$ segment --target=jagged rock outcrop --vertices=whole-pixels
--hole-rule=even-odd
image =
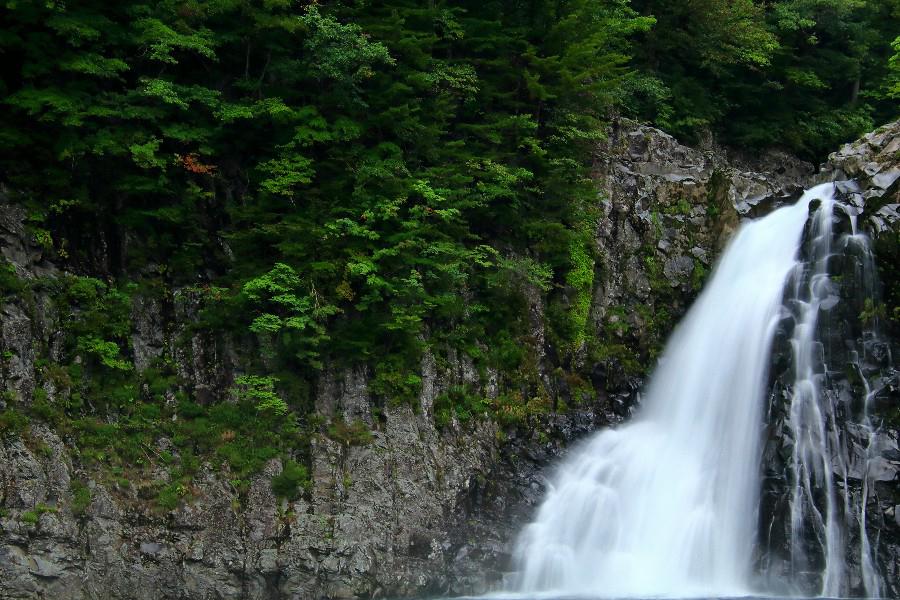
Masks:
[[[621,121],[596,154],[600,215],[596,231],[597,257],[591,321],[595,335],[581,354],[597,396],[593,404],[543,416],[528,429],[504,428],[487,420],[436,427],[433,408],[437,396],[464,382],[489,397],[496,394],[496,373],[477,373],[468,357],[455,355],[439,364],[427,353],[422,361],[420,411],[403,404],[376,410],[368,390],[370,373],[364,368],[342,371],[327,368],[315,392],[315,408],[326,419],[359,420],[373,428],[371,443],[355,444],[317,435],[310,448],[311,489],[293,503],[277,499],[269,483],[284,467],[275,459],[242,490],[209,463],[202,466],[183,502],[169,511],[152,507],[140,486],[124,486],[100,478],[80,462],[63,434],[37,422],[25,434],[0,438],[0,598],[92,598],[367,598],[485,591],[501,585],[515,535],[542,496],[548,463],[565,452],[569,442],[628,414],[645,373],[666,336],[697,293],[723,244],[742,218],[758,214],[796,196],[814,176],[812,166],[777,153],[748,159],[721,149],[695,150],[652,128]],[[200,402],[223,398],[240,364],[238,341],[196,333],[188,326],[196,316],[197,300],[188,289],[175,291],[164,303],[140,298],[133,304],[133,360],[139,369],[163,355],[170,356]],[[7,297],[0,307],[0,352],[4,353],[1,388],[26,403],[34,392],[35,348],[47,348],[52,358],[57,318],[50,303],[38,293],[32,299]],[[896,227],[896,176],[891,180],[899,137],[896,125],[840,152],[820,173],[856,178],[874,230]],[[60,270],[46,262],[23,228],[24,214],[0,198],[0,250],[23,278],[55,277]],[[536,368],[548,389],[564,394],[565,382],[555,382],[553,351],[543,329],[544,298],[532,288],[527,295]],[[89,502],[78,501],[75,481],[87,481]],[[158,451],[168,451],[170,440],[158,439]],[[168,482],[169,474],[162,470],[153,477]],[[896,475],[884,483],[896,492]],[[879,499],[884,520],[892,517]]]
[[[894,122],[868,134],[859,140],[846,145],[830,156],[815,178],[815,182],[853,182],[849,185],[841,185],[840,190],[845,196],[844,200],[862,211],[863,228],[875,237],[892,230],[896,232],[900,222],[898,207],[900,200],[900,123]]]
[[[681,145],[672,137],[653,128],[624,120],[611,129],[607,141],[598,148],[595,165],[601,211],[596,237],[598,253],[597,277],[591,316],[603,359],[595,365],[595,384],[620,389],[636,383],[632,376],[650,364],[670,331],[702,286],[721,250],[742,218],[761,214],[786,201],[798,198],[814,166],[776,151],[751,160],[719,148],[700,150]],[[620,404],[627,403],[627,397],[612,396]]]

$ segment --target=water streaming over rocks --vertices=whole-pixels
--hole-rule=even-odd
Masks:
[[[793,329],[789,342],[793,369],[788,401],[787,436],[790,453],[790,523],[788,545],[790,550],[787,591],[830,596],[864,595],[879,598],[883,591],[867,526],[867,507],[870,489],[882,470],[884,442],[870,416],[871,405],[879,390],[866,366],[866,353],[891,352],[870,326],[859,337],[843,330],[837,337],[832,330],[840,330],[844,324],[833,313],[842,299],[858,312],[872,309],[876,290],[874,261],[867,237],[857,232],[855,207],[826,198],[810,223],[804,249],[805,259],[798,267],[787,290],[786,306]],[[848,370],[861,388],[857,402],[848,402],[848,393],[841,394],[839,380],[846,378]],[[844,364],[835,346],[849,348],[849,360]],[[835,231],[835,225],[844,221],[850,231]],[[851,576],[852,565],[856,565],[858,574]]]
[[[816,337],[816,320],[819,310],[837,302],[828,278],[835,186],[827,183],[810,190],[796,203],[743,226],[732,240],[707,287],[670,340],[636,416],[628,425],[598,433],[561,466],[534,521],[522,533],[515,556],[519,592],[533,593],[588,594],[605,597],[692,596],[733,596],[750,594],[757,580],[753,573],[758,518],[761,444],[773,338],[787,310],[796,322],[792,339],[795,370],[789,425],[795,439],[792,466],[795,476],[791,510],[791,533],[798,538],[813,534],[820,545],[821,594],[839,594],[847,591],[844,561],[845,532],[852,517],[856,518],[867,593],[878,595],[878,577],[872,565],[863,511],[854,511],[835,478],[833,464],[843,464],[832,413],[821,395],[822,349]],[[811,256],[801,259],[800,246],[810,219]],[[867,248],[861,235],[850,235],[842,243]],[[796,563],[802,562],[802,544],[792,539]],[[790,301],[783,308],[786,286]]]

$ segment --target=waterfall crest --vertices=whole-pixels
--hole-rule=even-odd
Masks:
[[[618,429],[599,432],[561,466],[533,523],[524,530],[515,552],[519,591],[613,596],[735,596],[749,593],[757,519],[762,412],[773,336],[780,317],[786,282],[799,265],[797,254],[812,201],[820,200],[820,211],[830,211],[835,187],[828,183],[808,191],[799,202],[741,227],[727,248],[708,285],[671,338],[634,420]]]

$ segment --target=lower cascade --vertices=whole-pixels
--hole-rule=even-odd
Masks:
[[[773,341],[783,321],[790,318],[793,381],[787,402],[786,424],[791,440],[788,523],[790,553],[787,580],[800,572],[813,583],[803,589],[786,580],[774,593],[847,594],[846,548],[852,533],[863,580],[858,587],[868,596],[879,596],[880,586],[865,525],[865,473],[861,507],[855,507],[847,489],[848,457],[837,431],[833,399],[821,387],[827,372],[816,335],[818,314],[838,301],[828,276],[834,210],[843,208],[835,199],[835,184],[824,184],[806,192],[798,202],[742,226],[725,251],[709,283],[667,345],[639,408],[629,424],[597,433],[561,465],[534,520],[521,534],[515,553],[517,591],[525,593],[586,594],[602,597],[699,596],[719,597],[759,594],[765,562],[757,554],[760,523],[761,458]],[[854,230],[839,243],[864,258],[867,252],[866,239]],[[857,425],[872,447],[875,439],[865,405]],[[866,472],[872,467],[863,460],[852,468]]]

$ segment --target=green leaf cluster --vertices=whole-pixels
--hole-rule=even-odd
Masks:
[[[276,377],[267,376],[245,375],[235,378],[235,391],[238,398],[253,403],[256,407],[257,411],[271,413],[278,416],[287,415],[289,408],[287,404],[275,391]]]
[[[291,500],[295,499],[302,490],[307,490],[311,487],[311,483],[308,471],[306,467],[292,460],[286,460],[283,465],[282,472],[272,479],[271,487],[276,496]]]

